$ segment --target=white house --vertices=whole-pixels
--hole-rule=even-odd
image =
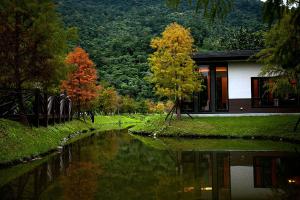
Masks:
[[[194,54],[193,58],[199,68],[197,70],[202,74],[204,81],[205,89],[198,93],[194,94],[192,98],[183,102],[182,107],[183,112],[194,113],[224,113],[231,112],[229,113],[261,112],[265,113],[272,112],[300,112],[298,97],[287,94],[286,98],[277,97],[266,90],[265,83],[270,81],[270,77],[264,77],[260,76],[261,69],[261,65],[251,58],[258,51],[254,50],[235,50],[237,51],[214,52]]]

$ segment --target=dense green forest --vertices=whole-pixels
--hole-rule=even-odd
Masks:
[[[78,43],[72,45],[79,45],[89,52],[91,59],[96,63],[101,82],[114,86],[121,95],[128,95],[136,99],[151,98],[155,97],[151,85],[144,79],[149,73],[148,60],[147,62],[148,54],[152,51],[149,45],[152,38],[159,35],[169,23],[176,22],[190,28],[195,41],[195,51],[242,49],[257,49],[263,47],[262,34],[268,27],[262,23],[262,14],[261,10],[262,4],[259,0],[237,0],[234,5],[232,12],[222,21],[217,20],[213,22],[203,18],[200,11],[197,13],[187,5],[183,5],[176,10],[167,7],[164,0],[129,0],[125,1],[121,0],[87,0],[83,1],[79,0],[57,0],[58,10],[61,14],[64,22],[66,26],[74,26],[78,28],[79,35],[79,39]]]

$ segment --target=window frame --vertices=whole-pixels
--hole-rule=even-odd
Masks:
[[[262,99],[260,92],[259,90],[258,92],[260,96],[261,97],[254,97],[254,88],[253,86],[254,80],[269,80],[273,77],[251,77],[251,107],[254,108],[284,108],[295,107],[299,107],[299,95],[297,95],[296,100],[297,101],[296,105],[281,104],[282,100],[280,97],[274,97],[273,95],[273,101],[272,105],[260,105],[256,106],[255,101],[256,100]],[[278,104],[277,106],[274,102],[274,99],[278,99]]]

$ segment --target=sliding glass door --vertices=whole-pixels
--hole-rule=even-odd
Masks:
[[[215,76],[216,74],[215,83],[215,100],[216,104],[215,105],[216,111],[227,111],[228,109],[228,75],[227,66],[216,66],[215,69]]]
[[[228,103],[228,69],[227,64],[218,65],[214,65],[210,64],[211,65],[200,65],[199,68],[199,74],[200,72],[203,79],[204,89],[199,93],[198,98],[198,112],[224,112],[228,111],[229,106]]]
[[[214,112],[227,112],[229,107],[228,102],[228,69],[227,64],[223,64],[217,65],[210,64],[208,65],[199,65],[197,71],[201,76],[203,81],[202,83],[204,86],[200,92],[194,94],[191,98],[183,100],[182,105],[182,111],[188,113]]]
[[[200,72],[203,79],[203,83],[204,87],[200,93],[198,94],[199,110],[201,112],[206,112],[210,111],[211,95],[211,80],[210,69],[209,65],[204,65],[199,67],[199,74]]]

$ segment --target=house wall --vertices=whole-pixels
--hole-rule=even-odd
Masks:
[[[251,92],[251,77],[259,77],[263,65],[261,65],[252,61],[241,61],[225,60],[221,62],[211,61],[203,63],[211,66],[217,66],[218,63],[221,63],[222,66],[227,63],[228,67],[228,113],[296,113],[300,113],[300,106],[292,107],[293,106],[287,107],[289,106],[283,107],[252,107]],[[212,85],[212,92],[215,91],[214,85]],[[198,65],[204,65],[199,61],[197,61]],[[226,94],[225,92],[222,94],[225,99]],[[212,108],[213,106],[211,106],[212,112],[217,112]],[[211,99],[212,105],[214,102],[213,98]],[[193,111],[193,113],[198,113],[198,111]],[[198,103],[193,102],[194,106]],[[227,113],[227,111],[223,112]]]
[[[253,166],[231,166],[230,168],[231,180],[231,195],[232,199],[250,199],[249,197],[251,197],[251,199],[270,199],[272,195],[272,190],[269,188],[255,188],[254,185],[254,176],[253,172],[254,172]]]
[[[300,111],[300,107],[258,107],[252,107],[251,102],[251,98],[247,99],[229,99],[229,112],[232,113],[299,113]]]
[[[261,108],[253,108],[251,104],[251,77],[259,77],[261,71],[262,65],[258,64],[254,62],[243,62],[228,62],[228,81],[229,113],[248,113],[246,112],[256,113],[287,113],[300,112],[300,107],[281,107],[275,108],[277,107]]]
[[[229,88],[228,89],[229,95],[229,99],[251,99],[251,77],[258,77],[262,66],[253,62],[229,62],[228,65],[228,84]]]

